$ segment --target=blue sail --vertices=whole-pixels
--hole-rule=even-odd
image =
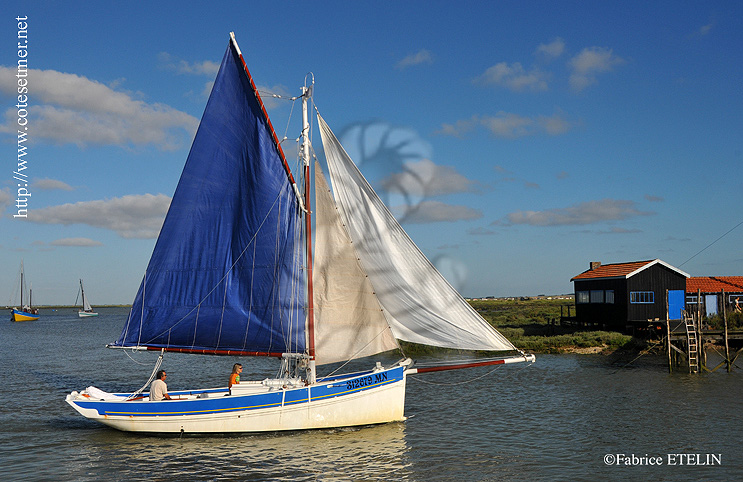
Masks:
[[[241,56],[234,43],[230,42],[144,277],[121,335],[113,347],[136,346],[212,354],[236,353],[269,355],[305,351],[305,299],[300,210],[291,175],[263,106]]]

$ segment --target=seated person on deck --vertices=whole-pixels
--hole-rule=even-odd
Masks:
[[[169,400],[173,399],[168,395],[167,390],[167,386],[164,380],[168,374],[163,370],[159,370],[156,375],[156,379],[151,383],[150,390],[150,400],[152,401]]]
[[[240,382],[240,374],[242,371],[242,365],[238,363],[237,363],[233,365],[233,367],[232,372],[229,379],[228,388],[232,388],[232,385],[239,384]]]

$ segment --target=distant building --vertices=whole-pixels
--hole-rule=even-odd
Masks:
[[[717,276],[715,277],[691,277],[687,279],[686,288],[686,308],[690,313],[699,311],[704,315],[711,316],[720,312],[724,302],[728,313],[737,309],[743,310],[743,276]],[[724,298],[721,296],[724,292]]]
[[[631,333],[638,329],[648,328],[649,322],[666,319],[668,312],[670,319],[679,319],[686,302],[685,296],[688,274],[658,259],[653,260],[603,265],[599,262],[591,262],[589,269],[571,279],[574,284],[576,309],[576,321],[582,325]]]

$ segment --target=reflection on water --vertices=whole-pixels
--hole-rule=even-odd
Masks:
[[[78,457],[79,462],[68,469],[65,475],[70,480],[83,480],[90,474],[110,473],[114,480],[157,480],[162,473],[195,481],[216,480],[299,480],[407,480],[409,476],[404,423],[395,423],[362,428],[223,437],[160,438],[123,434],[104,429],[87,439]]]
[[[405,422],[360,428],[226,437],[163,438],[123,433],[84,419],[63,401],[66,394],[93,384],[107,391],[124,391],[139,387],[148,379],[157,354],[104,349],[104,345],[118,337],[127,311],[103,307],[97,319],[79,320],[75,312],[50,314],[33,323],[0,323],[0,366],[4,371],[0,407],[0,480],[17,481],[272,480],[466,481],[505,480],[743,480],[743,461],[737,456],[743,431],[738,414],[743,413],[743,370],[692,375],[680,371],[669,375],[663,357],[643,357],[633,363],[604,356],[538,356],[536,364],[501,367],[490,373],[490,367],[420,375],[408,378]],[[165,357],[170,389],[224,386],[235,358],[229,357],[204,357],[173,354]],[[607,467],[603,458],[607,453],[664,456],[669,453],[722,454],[722,467]],[[266,359],[242,359],[245,377],[258,379],[275,375],[276,361]]]

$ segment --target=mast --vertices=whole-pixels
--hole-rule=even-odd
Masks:
[[[307,314],[307,343],[309,359],[308,383],[314,383],[316,378],[315,353],[314,318],[313,281],[313,270],[311,216],[310,173],[309,131],[308,108],[308,99],[312,94],[312,84],[310,87],[302,86],[302,116],[301,153],[304,164],[305,187],[304,200],[306,212],[306,236],[305,240],[306,244],[307,272],[307,301],[308,305]]]
[[[23,259],[21,263],[20,284],[20,309],[23,310],[23,301],[24,281],[24,272]]]

